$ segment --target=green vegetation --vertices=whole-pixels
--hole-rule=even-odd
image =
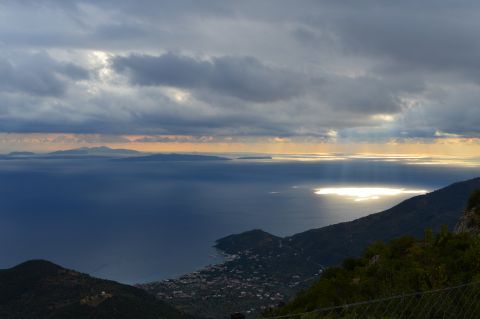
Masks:
[[[425,228],[430,227],[437,233],[444,224],[452,228],[457,224],[460,212],[464,211],[471,192],[480,188],[480,177],[466,181],[457,183],[428,194],[411,198],[388,210],[352,221],[311,230],[288,237],[278,237],[259,230],[254,230],[222,238],[217,241],[215,247],[230,256],[224,264],[205,269],[168,282],[157,282],[141,285],[149,292],[163,296],[171,303],[188,312],[207,317],[220,318],[228,313],[242,312],[251,318],[264,309],[292,299],[300,290],[309,286],[318,279],[318,272],[325,267],[340,265],[345,258],[360,256],[370,244],[376,241],[388,242],[393,239],[408,236],[423,238]],[[318,302],[319,306],[335,305],[357,300],[367,300],[369,296],[350,296],[348,291],[345,296],[341,296],[336,300],[326,298],[326,302]],[[296,308],[289,306],[284,312],[304,309],[303,305]],[[386,288],[381,294],[374,291],[371,295],[391,295]],[[434,236],[429,232],[428,237],[433,241]],[[344,262],[347,267],[352,260]],[[310,309],[318,303],[313,302]]]
[[[447,287],[480,280],[480,238],[465,233],[457,234],[451,233],[444,227],[437,235],[433,235],[432,230],[427,230],[422,241],[408,236],[396,239],[387,244],[381,242],[377,242],[368,247],[362,257],[345,259],[341,267],[333,267],[326,270],[321,277],[312,287],[298,295],[294,300],[283,307],[274,311],[275,315],[299,313],[315,309],[322,308],[398,295]]]

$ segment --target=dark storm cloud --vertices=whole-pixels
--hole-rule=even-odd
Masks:
[[[46,54],[34,54],[30,55],[6,58],[0,56],[0,90],[13,92],[20,91],[29,94],[44,96],[57,96],[61,95],[65,92],[67,85],[67,80],[83,80],[88,79],[89,75],[87,70],[72,63],[64,63],[56,61]]]
[[[402,111],[402,102],[399,97],[399,93],[405,89],[402,87],[390,84],[384,80],[366,76],[354,78],[344,77],[335,77],[331,76],[325,83],[320,83],[319,88],[320,94],[318,98],[328,102],[330,106],[340,113],[347,112],[361,114],[394,114]]]
[[[152,134],[223,135],[323,136],[332,129],[341,137],[355,136],[378,137],[435,137],[453,135],[478,136],[480,68],[480,13],[480,5],[477,1],[457,0],[394,1],[382,0],[304,0],[298,1],[270,0],[260,1],[182,0],[176,1],[132,0],[32,0],[0,1],[0,117],[0,130],[23,132],[31,131],[118,134]],[[173,96],[179,92],[185,96]]]
[[[167,53],[160,56],[138,55],[118,56],[113,59],[113,68],[118,72],[126,74],[129,78],[131,83],[139,85],[160,85],[191,89],[204,89],[254,102],[270,102],[287,99],[299,94],[301,89],[299,76],[287,71],[266,66],[253,57],[215,57],[210,60],[200,60],[172,53]]]
[[[452,19],[448,16],[448,12],[444,12],[445,16],[435,14],[435,8],[432,12],[394,12],[386,10],[379,15],[375,11],[363,12],[359,15],[350,15],[338,22],[338,32],[345,46],[353,54],[364,54],[392,59],[390,62],[400,68],[419,69],[436,72],[456,72],[480,81],[480,75],[478,71],[480,64],[478,57],[480,53],[480,44],[477,38],[476,30],[480,25],[472,21],[462,21],[460,17]],[[466,12],[457,12],[454,8],[450,14],[466,14]]]
[[[96,36],[100,39],[110,39],[108,40],[116,39],[120,39],[124,40],[128,38],[132,38],[130,39],[141,37],[146,35],[147,31],[143,29],[141,25],[127,24],[108,24],[104,25],[101,25],[96,28],[94,32]]]
[[[480,115],[480,92],[477,87],[463,87],[461,86],[456,88],[455,93],[449,94],[447,96],[441,95],[426,105],[422,108],[414,108],[406,112],[404,126],[410,130],[417,128],[423,128],[431,132],[438,137],[445,137],[449,134],[454,134],[467,137],[480,137],[480,127],[479,123]]]

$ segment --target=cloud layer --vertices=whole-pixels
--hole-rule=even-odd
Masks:
[[[299,94],[302,88],[301,79],[290,72],[265,66],[253,57],[233,57],[229,56],[219,57],[214,57],[209,61],[204,61],[171,53],[167,53],[159,56],[141,55],[130,55],[126,57],[118,56],[113,59],[113,69],[118,72],[126,74],[132,84],[152,86],[163,86],[174,87],[192,90],[206,90],[228,96],[235,97],[248,102],[271,102],[286,100]]]
[[[373,0],[361,1],[307,0],[297,1],[269,0],[260,2],[249,0],[239,2],[184,0],[169,2],[148,0],[134,1],[121,0],[77,1],[22,0],[0,2],[0,132],[86,133],[110,136],[131,134],[160,135],[211,136],[222,139],[229,137],[302,137],[320,141],[336,139],[372,141],[407,138],[479,137],[480,40],[478,36],[480,4],[467,0],[385,1]]]

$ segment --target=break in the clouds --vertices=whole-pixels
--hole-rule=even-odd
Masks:
[[[170,135],[228,137],[306,137],[319,140],[412,138],[479,137],[480,40],[477,35],[480,24],[480,3],[466,0],[386,1],[280,0],[228,2],[222,1],[126,1],[74,1],[23,0],[0,2],[0,132],[82,133],[106,135]]]

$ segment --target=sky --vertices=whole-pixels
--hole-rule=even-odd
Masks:
[[[154,0],[61,0],[0,0],[0,150],[48,150],[81,146],[105,145],[152,151],[237,151],[297,153],[348,152],[457,154],[471,157],[480,154],[480,36],[480,5],[479,1],[453,0],[394,1],[390,0],[300,0],[296,1],[274,0],[253,1],[197,0],[158,1]]]

